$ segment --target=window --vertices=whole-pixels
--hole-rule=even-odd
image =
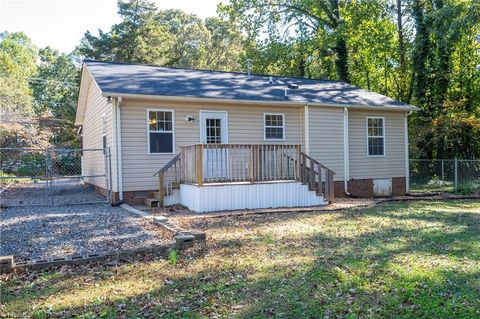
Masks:
[[[267,140],[284,140],[285,136],[284,135],[284,115],[282,114],[264,114],[264,124],[265,132],[264,132],[266,141]]]
[[[218,144],[222,142],[221,137],[221,119],[207,118],[206,121],[206,143],[209,144]]]
[[[103,154],[106,155],[107,153],[107,121],[106,114],[105,112],[102,116],[102,144]]]
[[[368,152],[368,156],[385,156],[385,134],[384,117],[367,117],[367,132],[368,146],[367,144]]]
[[[157,110],[148,110],[148,131],[149,153],[153,154],[158,153],[173,153],[174,148],[173,135],[173,111]]]

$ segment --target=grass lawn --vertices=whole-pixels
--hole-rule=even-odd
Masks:
[[[59,317],[99,318],[136,318],[151,317],[182,318],[480,318],[480,203],[472,201],[427,201],[423,202],[389,203],[370,208],[327,213],[293,213],[195,220],[179,219],[182,224],[207,231],[209,240],[206,252],[179,256],[175,266],[171,261],[147,257],[136,261],[57,268],[47,271],[11,274],[2,278],[0,314],[12,317],[32,316],[36,318]]]

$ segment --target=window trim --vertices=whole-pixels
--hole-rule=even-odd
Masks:
[[[146,122],[147,128],[146,132],[147,136],[147,154],[150,155],[169,155],[176,154],[175,132],[175,116],[174,109],[146,109]],[[171,129],[172,137],[172,152],[168,153],[164,152],[154,153],[150,152],[150,133],[168,133],[171,131],[150,131],[149,114],[151,112],[171,112],[172,114],[172,131]]]
[[[263,123],[264,141],[285,141],[286,139],[286,124],[285,126],[286,118],[285,113],[278,113],[266,112],[268,113],[263,113]],[[267,127],[281,128],[280,127],[280,126],[267,126],[266,123],[266,116],[269,115],[278,115],[282,116],[282,125],[281,127],[283,132],[283,137],[282,139],[274,138],[267,138],[266,135],[266,131]]]
[[[366,147],[367,157],[377,158],[386,157],[387,152],[386,149],[386,142],[385,117],[379,116],[367,116],[366,119]],[[383,139],[383,154],[381,155],[370,155],[369,152],[369,137],[375,137],[377,138],[382,137]],[[381,136],[369,136],[368,129],[368,120],[370,119],[382,119],[382,127],[383,135]]]

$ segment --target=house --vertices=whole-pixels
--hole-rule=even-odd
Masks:
[[[240,73],[170,68],[146,65],[90,61],[85,61],[83,65],[76,119],[85,149],[100,148],[110,149],[110,182],[92,177],[85,178],[85,182],[93,185],[103,192],[110,187],[115,201],[166,205],[179,203],[197,211],[255,208],[324,205],[338,197],[351,195],[363,197],[401,195],[408,191],[408,144],[407,117],[418,108],[342,82],[253,75]],[[90,167],[108,164],[103,159],[83,157],[82,166],[86,176]]]

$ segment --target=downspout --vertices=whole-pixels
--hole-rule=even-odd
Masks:
[[[121,121],[120,106],[122,102],[122,98],[120,96],[116,101],[114,109],[115,136],[116,159],[117,177],[117,187],[119,195],[119,201],[123,203],[123,177],[122,160],[121,137]]]
[[[304,132],[305,148],[303,152],[308,155],[309,155],[309,106],[307,101],[304,107]]]
[[[348,191],[349,171],[349,121],[348,108],[344,107],[343,117],[344,135],[344,191],[347,196],[351,196],[350,192]]]
[[[409,166],[409,151],[408,130],[408,118],[412,113],[412,111],[409,111],[405,113],[404,122],[404,139],[405,167],[406,170],[405,175],[406,173],[405,181],[406,193],[408,194],[410,189],[410,185]]]

